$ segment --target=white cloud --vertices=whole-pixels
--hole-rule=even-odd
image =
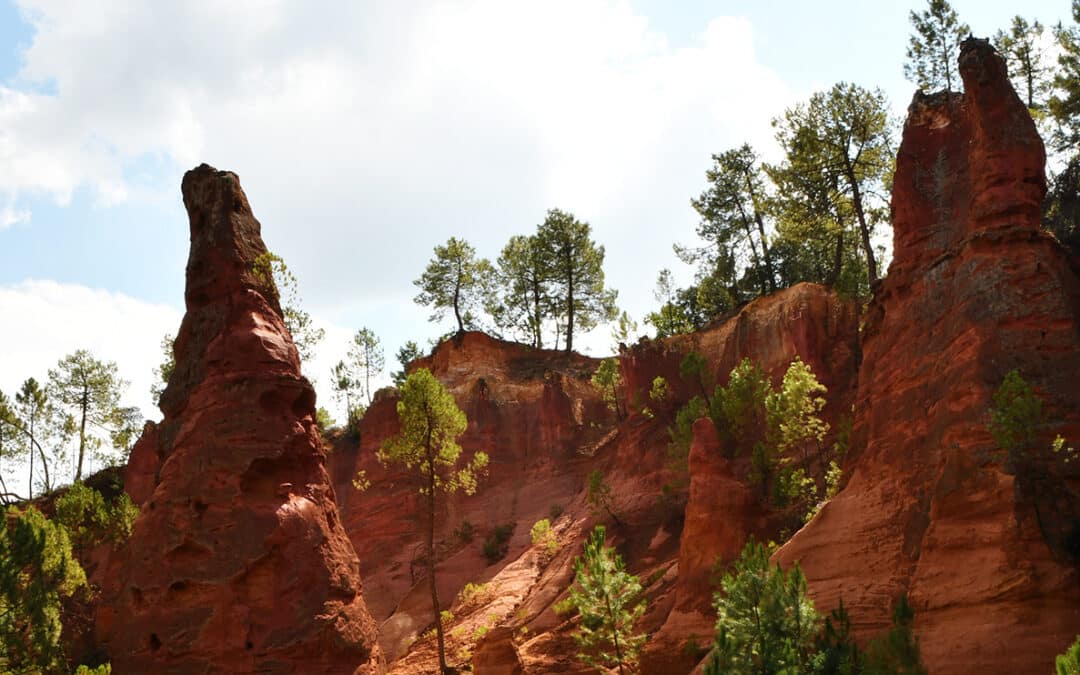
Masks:
[[[32,377],[44,383],[48,372],[65,355],[86,348],[99,359],[117,362],[121,377],[131,382],[124,400],[126,405],[137,405],[150,417],[159,416],[149,394],[153,368],[161,363],[160,340],[165,333],[177,333],[181,316],[173,307],[147,303],[122,294],[49,280],[29,280],[0,287],[0,316],[6,317],[5,330],[0,333],[0,353],[17,357],[0,359],[0,389],[11,397],[25,379]]]

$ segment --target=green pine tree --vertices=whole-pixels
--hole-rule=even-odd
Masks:
[[[968,25],[960,22],[958,15],[946,0],[928,0],[928,8],[922,12],[911,11],[909,15],[914,32],[910,37],[904,72],[905,77],[926,92],[941,90],[948,92],[956,91],[960,83],[957,65],[960,43],[971,31]]]
[[[634,671],[645,636],[634,632],[634,626],[645,612],[646,602],[642,597],[642,587],[637,577],[627,572],[622,559],[613,549],[605,545],[605,527],[597,525],[585,543],[583,555],[574,560],[575,586],[571,586],[569,600],[580,613],[580,623],[574,635],[579,651],[578,657],[587,664],[600,668],[616,668],[620,674]]]
[[[445,655],[445,641],[435,577],[436,551],[434,541],[434,529],[439,495],[461,491],[468,495],[475,494],[479,478],[486,472],[488,457],[484,452],[476,452],[464,466],[459,466],[462,450],[456,440],[467,428],[466,416],[457,406],[453,396],[425,367],[409,375],[401,389],[401,400],[396,404],[401,431],[384,442],[378,454],[383,463],[401,464],[421,476],[420,493],[426,502],[426,562],[436,631],[441,672],[449,672]]]
[[[478,259],[474,248],[464,240],[451,237],[444,245],[433,248],[435,255],[420,278],[413,282],[421,291],[413,300],[418,304],[430,306],[432,311],[429,321],[441,321],[448,309],[453,312],[459,334],[478,325],[473,311],[489,293],[488,285],[494,274],[494,269],[487,259]]]

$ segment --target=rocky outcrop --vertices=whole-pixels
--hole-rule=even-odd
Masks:
[[[190,221],[191,243],[185,298],[187,311],[175,342],[176,368],[160,401],[164,420],[143,437],[130,469],[137,498],[144,503],[129,543],[111,563],[110,583],[97,616],[97,635],[117,672],[146,673],[234,672],[373,673],[383,670],[375,626],[362,600],[358,559],[340,522],[315,421],[315,395],[309,382],[301,376],[297,351],[284,324],[273,283],[254,269],[256,259],[266,252],[259,228],[236,175],[203,165],[185,174],[181,190]]]
[[[931,673],[1046,672],[1080,627],[1080,583],[1070,537],[1080,533],[1076,479],[1047,449],[1055,433],[1080,440],[1080,281],[1057,242],[1040,229],[1040,206],[1045,190],[1043,146],[1026,108],[1010,87],[1003,61],[985,41],[968,39],[959,59],[965,94],[917,94],[910,108],[897,161],[893,198],[895,254],[888,275],[876,291],[865,324],[853,443],[859,454],[849,484],[776,555],[784,564],[799,560],[820,610],[834,607],[842,596],[858,634],[864,637],[888,626],[890,606],[901,592],[910,594],[923,656]],[[993,393],[1011,369],[1017,369],[1044,401],[1045,420],[1037,443],[1016,463],[1001,461],[986,426]]]

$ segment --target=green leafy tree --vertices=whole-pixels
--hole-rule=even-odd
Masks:
[[[822,631],[816,639],[815,644],[816,653],[812,657],[812,675],[858,675],[862,672],[861,667],[860,652],[851,631],[850,617],[841,598],[837,609],[834,609],[826,619]]]
[[[699,248],[676,247],[676,251],[686,263],[701,263],[707,277],[721,269],[728,273],[720,275],[724,282],[734,285],[738,282],[739,271],[730,264],[730,260],[747,261],[743,271],[746,278],[744,289],[749,297],[771,293],[777,288],[766,218],[767,195],[764,174],[758,155],[749,144],[712,156],[713,166],[706,171],[707,189],[690,203],[700,216],[697,234],[706,244]]]
[[[755,443],[764,442],[767,430],[767,423],[765,403],[773,388],[761,367],[748,358],[744,358],[729,374],[728,384],[717,388],[711,415],[721,434],[731,442],[734,454],[748,454]]]
[[[416,342],[410,340],[397,351],[396,358],[401,368],[391,374],[393,384],[399,388],[403,386],[407,378],[407,368],[409,364],[422,356],[422,354]]]
[[[49,371],[49,393],[51,398],[74,419],[78,429],[78,451],[74,481],[81,480],[86,452],[93,445],[92,436],[96,433],[109,433],[114,430],[118,421],[123,422],[124,416],[119,412],[121,392],[127,387],[127,382],[119,378],[116,363],[97,360],[88,350],[78,350],[59,361],[56,368]],[[130,434],[117,438],[123,442],[130,440]]]
[[[578,220],[570,213],[551,208],[536,235],[541,254],[550,264],[553,294],[557,299],[555,314],[559,317],[565,317],[565,351],[572,352],[574,332],[586,331],[603,321],[612,321],[616,316],[616,291],[605,288],[603,266],[605,251],[604,246],[597,246],[591,238],[590,224]]]
[[[872,91],[847,83],[839,83],[828,91],[815,93],[807,104],[794,106],[773,122],[778,142],[785,151],[785,162],[772,172],[780,183],[786,185],[816,181],[809,193],[817,198],[810,204],[837,218],[836,237],[841,236],[840,227],[850,227],[861,244],[869,286],[878,279],[877,261],[872,242],[877,226],[888,219],[889,183],[893,169],[892,124],[887,100],[881,90]],[[833,250],[833,268],[828,276],[840,280],[844,256],[844,240],[840,238]],[[786,219],[796,222],[805,217],[797,212]]]
[[[802,454],[804,467],[809,470],[809,450],[815,447],[819,449],[830,426],[819,417],[826,403],[824,396],[827,392],[826,387],[819,382],[809,366],[796,356],[786,371],[779,391],[769,393],[765,399],[766,419],[773,436],[772,441],[780,454],[800,450]]]
[[[151,384],[151,395],[155,403],[160,403],[161,396],[164,392],[175,369],[175,362],[174,345],[175,339],[172,334],[166,334],[162,339],[160,346],[162,353],[162,362],[153,369],[155,381]]]
[[[313,358],[315,349],[325,336],[325,330],[314,326],[310,314],[303,310],[299,293],[297,279],[280,256],[270,252],[266,252],[257,257],[253,266],[253,273],[260,279],[269,299],[280,308],[283,320],[288,329],[302,361],[307,362]]]
[[[144,425],[144,419],[140,409],[135,406],[121,406],[115,408],[111,417],[108,433],[112,447],[121,452],[119,460],[127,461],[133,446],[140,436]],[[119,459],[115,457],[108,458],[113,464]]]
[[[669,269],[662,269],[659,274],[654,292],[654,299],[660,303],[659,310],[646,314],[645,321],[655,327],[657,339],[679,334],[691,332],[699,327],[694,318],[680,300],[679,294],[681,289],[676,289]]]
[[[356,374],[355,378],[369,406],[374,394],[371,383],[372,378],[378,378],[383,372],[385,365],[384,351],[378,338],[372,330],[365,327],[358,331],[354,336],[348,352],[350,370]]]
[[[615,412],[617,418],[622,419],[625,413],[625,407],[620,401],[620,395],[623,385],[623,381],[616,358],[610,358],[602,360],[591,379],[591,384],[598,391],[610,410]]]
[[[448,310],[453,312],[459,333],[475,326],[477,320],[472,310],[489,294],[487,283],[494,275],[494,269],[487,259],[478,259],[474,248],[464,240],[451,237],[444,245],[434,247],[434,255],[421,277],[413,282],[421,291],[414,299],[417,304],[431,306],[432,312],[429,321],[441,321]]]
[[[569,599],[580,615],[580,622],[574,636],[579,649],[579,658],[589,666],[617,669],[620,674],[631,672],[635,669],[638,656],[645,640],[645,635],[634,633],[634,626],[644,614],[647,602],[642,598],[642,587],[637,577],[627,572],[621,556],[605,544],[605,527],[597,525],[585,543],[583,555],[575,559],[575,585],[571,587]]]
[[[613,348],[618,352],[619,346],[631,343],[638,329],[638,325],[626,311],[620,311],[617,316],[611,334],[614,343]]]
[[[593,470],[587,477],[587,500],[594,514],[599,515],[605,512],[610,515],[616,524],[621,526],[622,522],[617,516],[614,509],[614,500],[611,487],[604,479],[603,474],[598,470]]]
[[[505,245],[497,261],[497,281],[502,293],[491,293],[488,302],[488,309],[498,327],[522,337],[535,348],[543,348],[543,330],[546,320],[554,314],[556,300],[552,291],[553,272],[552,263],[538,236],[514,235]]]
[[[913,632],[914,612],[909,603],[906,595],[902,595],[894,606],[892,628],[885,635],[876,637],[868,644],[863,661],[863,672],[867,675],[925,675],[928,671],[922,663],[918,641]]]
[[[1076,640],[1064,653],[1057,656],[1055,660],[1055,669],[1056,675],[1080,675],[1080,635],[1078,635]]]
[[[1042,419],[1042,402],[1015,368],[1007,374],[993,398],[993,404],[990,410],[989,430],[999,448],[1004,451],[1010,463],[1014,466],[1023,458],[1021,453],[1031,447],[1034,442],[1037,427]]]
[[[399,433],[384,442],[379,452],[380,462],[401,464],[419,474],[422,480],[420,492],[426,502],[427,529],[426,536],[426,563],[436,629],[441,672],[449,672],[445,657],[445,643],[435,576],[436,552],[434,542],[434,529],[438,495],[461,491],[469,495],[476,493],[478,479],[486,472],[488,457],[484,452],[475,452],[468,463],[459,467],[462,451],[456,440],[467,428],[466,416],[457,406],[451,394],[427,369],[421,368],[410,374],[401,390],[401,400],[396,404],[401,427]]]
[[[49,672],[63,672],[66,668],[61,646],[61,600],[86,586],[85,574],[72,553],[70,542],[64,528],[47,520],[37,509],[30,507],[22,511],[10,506],[5,513],[5,524],[0,529],[0,610],[0,672],[25,674]]]
[[[909,15],[914,32],[910,37],[904,69],[905,77],[926,92],[943,89],[948,92],[955,91],[954,86],[959,86],[960,81],[957,65],[960,43],[971,31],[968,25],[960,22],[958,15],[946,0],[928,0],[927,9],[921,12],[911,11]]]
[[[1030,22],[1019,15],[1013,17],[1008,31],[1000,30],[996,33],[993,40],[996,48],[1005,60],[1009,74],[1015,89],[1024,101],[1034,117],[1039,118],[1045,109],[1050,87],[1050,77],[1051,71],[1042,42],[1044,27],[1038,20]]]
[[[806,592],[806,581],[797,564],[787,574],[779,565],[771,566],[766,548],[751,537],[732,571],[722,576],[721,589],[713,600],[718,614],[713,653],[704,671],[709,675],[729,674],[740,675],[803,673],[808,671],[814,654],[814,640],[818,633],[819,618]]]

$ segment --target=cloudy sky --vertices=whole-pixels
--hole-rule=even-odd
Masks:
[[[183,172],[203,161],[239,173],[269,247],[284,258],[297,275],[305,306],[329,335],[307,373],[320,382],[320,403],[331,404],[324,386],[352,331],[367,325],[383,339],[389,363],[404,340],[423,342],[450,327],[428,325],[426,311],[412,303],[417,279],[436,245],[451,236],[464,237],[493,259],[511,234],[531,232],[552,206],[588,221],[607,252],[606,272],[624,308],[638,320],[653,307],[652,286],[661,267],[689,276],[671,252],[672,242],[692,242],[696,219],[688,200],[702,190],[710,155],[748,140],[773,157],[770,118],[840,80],[884,88],[899,114],[914,90],[901,76],[912,2],[802,1],[488,1],[314,2],[297,0],[164,2],[0,0],[0,367],[0,389],[10,395],[27,376],[42,379],[58,358],[82,346],[116,362],[131,385],[127,400],[155,419],[148,392],[162,334],[179,326],[189,231],[178,188]],[[992,34],[1019,9],[1047,24],[1068,18],[1069,1],[954,0],[955,7],[978,35]],[[606,329],[582,342],[595,355],[610,349]]]

